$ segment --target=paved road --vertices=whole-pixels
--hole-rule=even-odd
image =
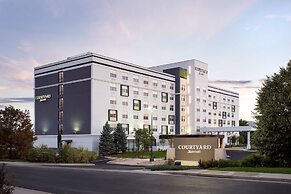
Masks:
[[[238,194],[272,194],[276,193],[285,194],[290,194],[291,188],[291,184],[281,183],[263,182],[243,180],[237,180],[213,178],[166,175],[133,173],[135,170],[124,171],[120,170],[97,169],[91,168],[73,168],[51,167],[37,167],[9,166],[8,168],[10,175],[14,174],[16,179],[15,182],[17,186],[44,191],[54,193],[80,193],[84,194],[99,193],[124,193],[128,194],[135,193],[139,194],[143,193],[156,194],[154,193],[162,194],[181,193],[185,194],[189,193],[210,194],[214,193],[219,194],[233,193]]]
[[[227,155],[228,155],[231,157],[228,159],[233,160],[239,160],[244,158],[250,155],[255,154],[255,152],[251,152],[242,150],[226,150]]]

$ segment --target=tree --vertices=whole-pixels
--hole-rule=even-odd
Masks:
[[[99,146],[99,150],[100,156],[105,156],[110,154],[114,152],[114,141],[113,137],[112,130],[109,125],[107,121],[103,127],[103,131],[101,133],[100,141]]]
[[[239,143],[242,144],[247,144],[247,132],[243,131],[241,132],[239,132]],[[239,126],[248,126],[248,122],[245,120],[240,119],[239,122]]]
[[[135,139],[136,145],[138,150],[144,150],[148,151],[150,146],[151,146],[151,144],[153,140],[151,137],[150,131],[148,129],[145,128],[141,129],[135,130]]]
[[[254,136],[254,143],[257,149],[263,154],[269,157],[274,160],[278,160],[285,164],[291,164],[291,62],[290,60],[286,68],[280,68],[280,72],[267,77],[258,93],[255,111],[256,111],[256,122],[257,130]]]
[[[0,110],[0,144],[2,149],[0,150],[3,155],[9,155],[9,158],[23,158],[29,149],[32,148],[34,139],[34,133],[32,129],[32,125],[28,111],[21,111],[20,109],[16,109],[12,106],[7,106],[4,110]],[[9,151],[9,153],[6,152]]]
[[[113,133],[114,143],[116,153],[122,152],[126,152],[127,148],[126,146],[127,142],[127,138],[125,130],[122,128],[122,124],[118,123],[117,126],[117,127]]]

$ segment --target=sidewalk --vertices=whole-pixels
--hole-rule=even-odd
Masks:
[[[18,187],[15,187],[13,193],[14,194],[50,194],[50,193],[39,191],[27,189]]]
[[[123,158],[107,157],[110,161],[106,163],[111,164],[127,165],[136,166],[141,166],[158,165],[162,165],[166,163],[167,161],[161,158],[155,158],[154,161],[150,162],[149,159],[131,158]]]
[[[286,182],[291,183],[291,174],[284,174],[266,173],[246,172],[225,171],[210,170],[200,169],[191,169],[193,170],[173,171],[166,171],[166,173],[176,175],[195,176],[209,177],[224,178],[240,179],[251,180],[274,181],[281,182]]]

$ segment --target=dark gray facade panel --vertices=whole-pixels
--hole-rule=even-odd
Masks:
[[[67,70],[69,71],[64,71],[64,81],[67,82],[77,80],[89,78],[91,78],[91,66],[86,66],[88,67],[82,67],[77,69]]]
[[[64,87],[64,96],[63,94],[64,102],[64,129],[63,134],[90,134],[91,132],[91,81],[89,80],[87,81],[80,82],[69,84],[65,84]]]
[[[86,66],[88,67],[82,67],[75,69],[64,71],[64,81],[66,82],[83,79],[90,78],[91,78],[91,66]],[[58,72],[55,73],[43,76],[37,77],[35,79],[35,86],[36,88],[39,87],[51,85],[60,83],[59,82],[58,77]]]
[[[39,77],[36,77],[35,80],[35,86],[36,88],[39,87],[50,85],[57,84],[58,82],[58,73],[54,73],[54,74],[47,75]]]
[[[180,103],[180,99],[181,97],[179,93],[180,93],[180,70],[181,68],[177,67],[179,68],[175,68],[163,70],[163,72],[170,74],[175,76],[175,94],[176,92],[175,99],[175,134],[180,134],[181,129],[179,128],[181,127],[180,122],[181,121],[180,114],[181,108]]]
[[[49,87],[51,88],[40,89],[36,89],[35,91],[35,95],[38,96],[47,95],[51,95],[51,98],[50,98],[45,101],[41,102],[38,100],[35,101],[35,131],[36,135],[40,135],[44,134],[51,135],[56,135],[58,131],[58,87]]]

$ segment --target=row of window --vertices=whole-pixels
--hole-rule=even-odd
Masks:
[[[118,110],[110,109],[108,111],[108,121],[115,122],[119,121],[118,120]],[[175,116],[173,115],[168,115],[168,124],[169,124],[173,125],[174,123]],[[122,114],[122,118],[124,119],[128,119],[128,114]],[[149,120],[149,116],[148,115],[144,115],[143,118],[145,120]],[[139,115],[133,115],[133,119],[139,119]],[[158,117],[156,116],[152,116],[152,119],[156,121],[157,119],[158,121]],[[162,117],[161,120],[161,121],[165,121],[166,123],[166,117]]]
[[[116,73],[112,73],[111,71],[110,76],[112,79],[116,79],[117,78],[117,74]],[[133,82],[135,83],[139,83],[139,78],[135,76],[134,78],[133,76]],[[128,81],[128,79],[129,79],[127,75],[122,75],[122,80]],[[149,85],[149,81],[145,79],[144,78],[143,83],[145,86]],[[155,87],[159,86],[158,85],[158,81],[153,81],[152,84]],[[166,83],[161,83],[162,88],[166,89]],[[173,90],[174,90],[174,84],[170,84],[170,89]]]
[[[215,119],[211,120],[213,119],[208,119],[208,124],[212,124],[212,122],[215,126],[216,125],[218,120],[218,126],[222,126],[227,124],[228,125],[235,126],[235,121],[225,120],[220,119],[216,120],[218,119]],[[202,122],[206,123],[207,119],[206,121],[206,118],[202,119],[198,118],[197,119],[196,121],[198,122]]]
[[[171,134],[173,131],[174,133],[174,127],[172,126],[168,127],[167,125],[161,125],[161,134],[169,134],[168,128],[169,129],[170,129]],[[123,130],[128,134],[130,133],[129,130],[129,124],[122,123],[121,125]],[[153,125],[152,130],[153,132],[157,132],[158,131],[158,127],[157,125]],[[143,128],[146,129],[150,130],[150,125],[145,124],[144,123]],[[111,123],[110,127],[112,128],[116,128],[116,125],[112,125]]]
[[[135,99],[133,99],[133,110],[137,110],[137,111],[141,110],[141,100]],[[117,100],[113,99],[110,99],[110,103],[111,105],[115,105],[117,104]],[[148,103],[144,103],[143,106],[144,109],[148,109],[149,108],[149,104]],[[128,101],[122,101],[122,105],[124,106],[128,106]],[[174,105],[170,105],[169,109],[170,111],[174,111]],[[161,110],[167,110],[166,106],[161,106]],[[156,105],[151,106],[153,107],[153,109],[157,110],[158,108],[158,106]]]
[[[217,110],[217,102],[213,102],[212,105],[214,110]],[[231,105],[231,112],[235,112],[235,105]],[[226,108],[224,105],[224,110]],[[228,108],[229,110],[229,107]]]
[[[59,134],[63,134],[64,127],[63,123],[64,117],[64,110],[63,112],[64,104],[64,98],[62,97],[64,94],[64,84],[63,86],[62,82],[64,82],[64,72],[62,71],[58,73],[58,78],[59,84],[60,82],[62,84],[58,85],[58,92],[59,96],[58,103],[58,123],[59,121],[58,128],[58,132]]]
[[[223,97],[223,99],[221,100],[229,102],[231,101],[233,104],[234,100],[232,99],[231,99]],[[213,96],[209,94],[208,96],[209,98],[213,97],[213,99],[216,99],[216,96]]]
[[[120,85],[120,95],[124,97],[129,97],[129,86],[127,85]],[[168,93],[165,92],[161,92],[161,101],[164,102],[168,102],[169,97]],[[115,92],[117,91],[117,87],[115,86],[110,86],[110,91],[114,91]],[[139,93],[138,89],[134,89],[133,92],[134,95],[138,95]],[[158,92],[153,92],[153,97],[156,98],[158,97]],[[149,96],[149,92],[148,91],[144,91],[144,96]],[[170,100],[174,100],[174,96],[172,94],[170,97]]]

